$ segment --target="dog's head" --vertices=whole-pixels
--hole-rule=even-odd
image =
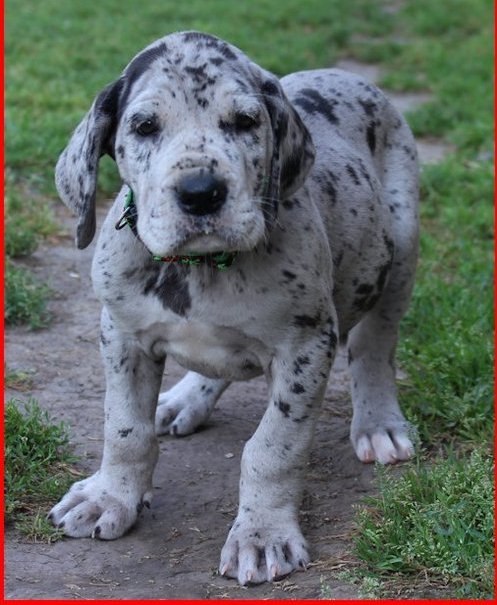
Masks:
[[[287,198],[302,185],[314,159],[314,148],[309,133],[285,95],[277,78],[252,62],[238,49],[212,36],[195,32],[183,32],[166,36],[148,47],[134,58],[117,81],[106,87],[96,98],[90,110],[73,134],[56,167],[56,185],[62,200],[79,215],[76,243],[82,249],[92,241],[95,231],[95,193],[99,158],[106,153],[115,159],[122,179],[133,191],[138,213],[137,231],[142,241],[153,254],[250,250],[262,240],[275,221],[279,200]]]

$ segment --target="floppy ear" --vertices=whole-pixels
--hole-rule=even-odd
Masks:
[[[67,146],[60,156],[55,169],[55,181],[57,190],[62,201],[79,216],[76,234],[76,246],[81,249],[87,247],[94,237],[96,225],[95,208],[95,200],[99,158],[106,153],[114,157],[113,145],[117,120],[117,111],[119,94],[123,82],[119,80],[107,86],[96,98],[90,110],[74,132]]]
[[[297,112],[286,96],[277,78],[268,72],[264,72],[264,80],[261,86],[261,91],[270,116],[273,133],[273,155],[271,163],[267,196],[275,200],[284,200],[291,196],[304,182],[314,162],[315,156],[315,148],[310,134]]]

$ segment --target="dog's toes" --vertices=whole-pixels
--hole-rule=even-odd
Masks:
[[[374,462],[375,458],[374,450],[369,437],[363,434],[357,441],[356,446],[355,444],[356,453],[360,461],[367,463]]]
[[[378,429],[370,434],[363,434],[356,438],[353,442],[357,456],[362,462],[369,463],[376,461],[382,464],[393,464],[399,461],[411,458],[414,454],[414,447],[411,441],[407,435],[403,430],[389,429],[391,430]]]
[[[204,423],[209,416],[210,410],[208,406],[204,405],[185,405],[184,403],[176,401],[171,401],[158,406],[156,413],[155,426],[157,436],[158,435],[170,434],[176,436],[183,436],[188,435],[196,431],[198,427]]]
[[[232,530],[222,550],[219,570],[221,575],[237,579],[240,585],[257,584],[267,581],[271,582],[287,575],[296,569],[305,569],[309,561],[309,556],[306,543],[299,530],[288,523],[286,527],[274,528],[270,525],[260,527]],[[270,531],[267,527],[271,527]]]
[[[87,537],[91,536],[96,522],[101,514],[101,510],[98,505],[89,501],[83,501],[78,505],[71,509],[64,517],[59,525],[66,535],[75,538]]]
[[[170,433],[170,427],[173,420],[174,420],[180,409],[179,405],[178,407],[171,404],[165,403],[161,403],[157,408],[155,420],[155,430],[157,435],[164,435]]]
[[[131,483],[127,484],[128,489],[122,490],[122,484],[111,481],[99,471],[90,477],[74,484],[69,491],[57,505],[53,507],[48,516],[51,523],[62,530],[68,536],[76,538],[89,537],[111,540],[122,536],[135,522],[141,509],[145,506],[150,506],[152,495],[151,489],[130,489]]]
[[[397,454],[398,460],[407,460],[413,457],[415,453],[415,449],[413,443],[405,433],[400,432],[398,433],[393,433],[392,436],[393,441],[396,447]]]
[[[112,540],[121,537],[134,522],[136,516],[132,511],[128,511],[124,506],[116,503],[116,504],[105,510],[94,525],[94,529],[91,537],[103,540]]]

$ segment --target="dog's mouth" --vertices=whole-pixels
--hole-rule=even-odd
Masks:
[[[190,256],[211,254],[209,255],[219,254],[223,252],[234,252],[236,251],[226,240],[215,233],[204,234],[195,234],[185,239],[184,243],[179,248],[176,253]]]

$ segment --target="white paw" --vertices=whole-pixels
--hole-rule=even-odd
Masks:
[[[58,504],[53,507],[48,516],[49,520],[57,527],[63,530],[65,534],[71,537],[89,537],[110,540],[120,537],[133,525],[137,518],[139,512],[143,506],[150,506],[152,493],[148,492],[143,495],[123,486],[122,490],[117,490],[98,473],[84,480],[75,483]]]
[[[310,560],[306,542],[302,535],[298,526],[291,518],[285,523],[281,516],[278,520],[275,514],[272,524],[267,521],[260,525],[254,525],[236,520],[222,550],[219,570],[221,575],[237,579],[241,585],[262,583],[266,581],[270,582],[284,576],[297,569],[305,569]]]
[[[404,422],[399,426],[383,428],[379,427],[369,431],[359,431],[350,437],[359,460],[366,463],[377,461],[382,464],[393,464],[399,461],[407,460],[414,455],[415,449],[406,429],[407,423]]]
[[[192,403],[186,404],[183,399],[176,399],[168,400],[167,393],[160,396],[155,419],[155,429],[157,435],[169,434],[179,436],[187,435],[192,433],[207,420],[211,412],[211,408],[206,402],[196,401]]]
[[[169,434],[181,436],[190,434],[207,421],[219,397],[228,385],[224,380],[210,379],[193,372],[189,372],[174,387],[159,396],[158,405],[156,413],[155,425],[156,435]]]

